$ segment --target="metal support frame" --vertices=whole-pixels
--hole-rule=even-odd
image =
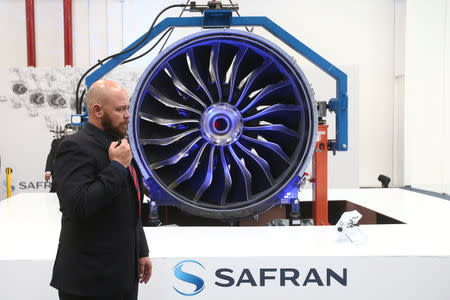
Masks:
[[[149,35],[145,38],[145,34],[123,50],[125,51],[130,49],[145,39],[138,47],[129,52],[117,56],[111,59],[86,78],[86,85],[89,89],[91,85],[131,56],[165,30],[172,27],[232,27],[259,26],[265,29],[294,50],[303,56],[336,80],[336,98],[330,100],[330,110],[336,112],[336,140],[329,140],[330,150],[335,151],[346,151],[348,148],[348,106],[347,83],[347,75],[272,21],[266,17],[231,17],[231,21],[228,15],[221,11],[222,17],[213,22],[204,18],[210,18],[219,12],[212,10],[206,10],[203,17],[193,17],[167,18],[155,25]]]
[[[316,225],[329,225],[328,220],[328,173],[327,175],[328,167],[328,125],[320,124],[318,127],[318,138],[316,143],[315,152],[313,156],[312,176],[311,181],[313,185],[313,192],[312,215]]]

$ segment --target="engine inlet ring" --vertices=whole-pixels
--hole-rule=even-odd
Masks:
[[[193,214],[209,218],[226,219],[244,218],[264,211],[277,202],[283,189],[299,181],[298,175],[304,172],[312,156],[317,132],[317,111],[308,81],[290,56],[274,44],[252,33],[228,29],[203,31],[189,36],[177,42],[158,55],[142,75],[131,101],[130,110],[131,114],[129,128],[132,151],[144,177],[150,185],[150,197],[160,205],[168,201]]]

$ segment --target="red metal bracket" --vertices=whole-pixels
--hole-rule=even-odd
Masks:
[[[327,133],[328,129],[328,125],[318,125],[318,136],[313,157],[313,162],[312,177],[311,181],[313,185],[313,202],[312,206],[313,218],[315,222],[315,225],[329,225],[328,218],[328,178],[327,174],[328,164],[328,137]]]

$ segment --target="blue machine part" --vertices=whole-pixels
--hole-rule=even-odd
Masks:
[[[336,112],[336,140],[330,140],[330,145],[329,149],[335,151],[347,151],[348,147],[348,106],[347,83],[347,75],[335,66],[290,34],[267,17],[231,17],[231,21],[227,14],[220,10],[205,10],[204,17],[193,17],[167,18],[156,25],[148,36],[144,35],[139,38],[133,43],[123,50],[129,50],[144,40],[140,46],[133,50],[124,54],[118,55],[107,62],[86,78],[86,84],[88,88],[95,82],[128,58],[138,51],[166,29],[173,27],[231,27],[260,26],[307,59],[326,73],[336,80],[336,98],[330,100],[330,110]],[[208,21],[218,14],[220,16],[213,21]]]
[[[141,77],[131,101],[129,134],[134,157],[149,187],[151,199],[160,206],[175,205],[193,214],[209,218],[226,219],[243,218],[263,212],[279,201],[288,190],[295,189],[313,154],[317,131],[317,117],[316,104],[311,94],[310,86],[304,75],[292,59],[278,46],[254,34],[236,30],[204,30],[176,42],[159,55],[149,66]]]
[[[253,34],[232,30],[209,30],[184,38],[165,50],[148,67],[137,86],[131,102],[130,141],[133,152],[150,190],[150,198],[160,206],[169,205],[177,206],[195,215],[220,219],[237,219],[260,213],[277,203],[287,204],[296,197],[301,176],[312,156],[317,128],[316,105],[310,91],[310,87],[303,73],[287,54],[274,44]],[[167,18],[155,26],[148,36],[144,35],[124,50],[128,50],[144,40],[135,50],[114,57],[85,79],[87,87],[131,56],[169,27],[204,27],[261,26],[321,69],[336,80],[336,98],[330,100],[329,109],[336,113],[336,140],[330,140],[330,149],[334,151],[344,151],[348,150],[347,135],[347,75],[341,71],[266,17],[231,17],[231,11],[206,10],[203,17],[177,18]]]

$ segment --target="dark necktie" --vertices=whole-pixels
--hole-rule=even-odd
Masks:
[[[140,204],[141,195],[140,191],[139,182],[137,176],[136,170],[135,169],[132,165],[131,162],[128,168],[129,170],[134,183],[134,185],[136,189],[138,197],[138,205],[139,209],[138,216],[140,216],[141,205]]]

